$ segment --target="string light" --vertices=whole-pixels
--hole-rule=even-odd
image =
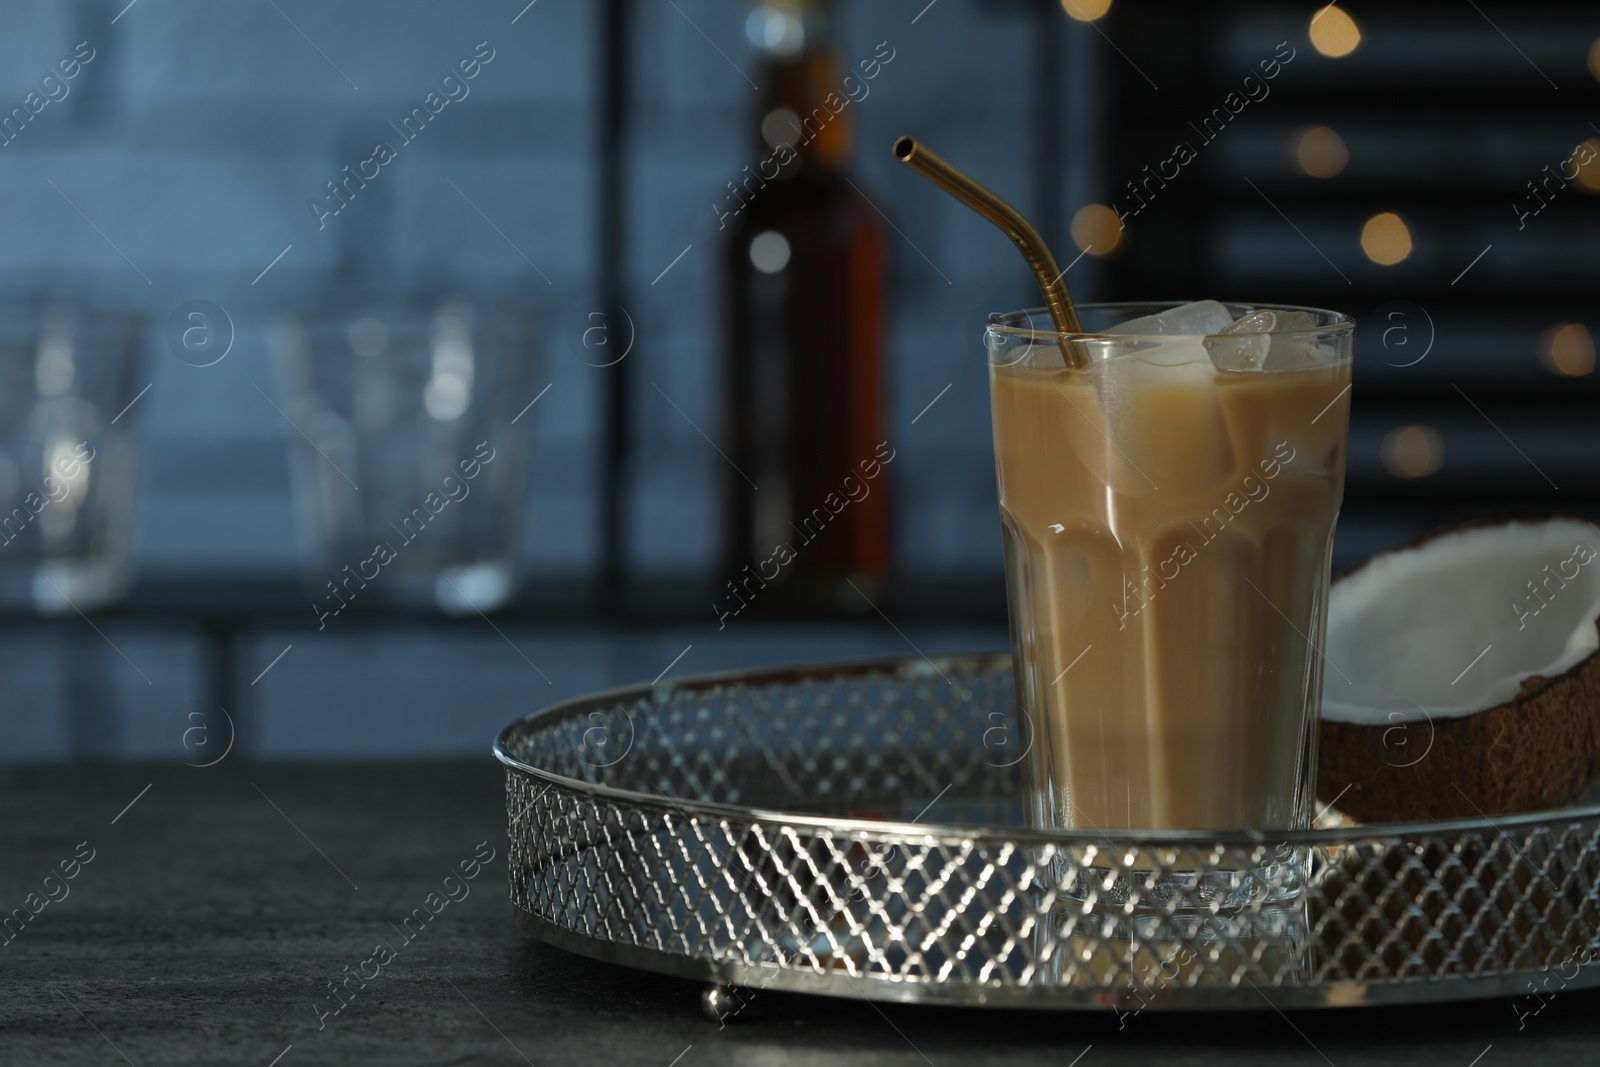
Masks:
[[[1062,0],[1062,5],[1067,14],[1075,20],[1082,22],[1092,22],[1106,15],[1112,6],[1112,0]]]
[[[1591,374],[1595,370],[1596,354],[1594,340],[1586,327],[1578,323],[1561,323],[1547,328],[1540,336],[1537,347],[1540,361],[1550,372],[1569,377],[1581,377]]]
[[[1382,463],[1396,477],[1410,479],[1424,477],[1435,472],[1443,465],[1444,451],[1441,437],[1433,427],[1418,424],[1399,427],[1385,436],[1381,448]]]
[[[1112,252],[1121,243],[1123,227],[1116,211],[1107,205],[1092,202],[1075,212],[1071,225],[1071,236],[1079,249],[1095,256],[1103,256]]]
[[[1580,189],[1587,192],[1600,192],[1600,139],[1591,138],[1578,147],[1573,154],[1572,160],[1576,170],[1575,180]]]
[[[1353,18],[1342,9],[1334,5],[1328,5],[1319,10],[1312,18],[1308,32],[1313,47],[1321,54],[1330,58],[1340,58],[1353,52],[1361,42],[1361,33]]]
[[[1293,156],[1296,165],[1307,175],[1318,178],[1330,178],[1343,171],[1350,160],[1348,149],[1339,134],[1327,126],[1314,126],[1301,131],[1294,139]]]
[[[1413,250],[1412,237],[1404,221],[1395,213],[1384,212],[1370,218],[1363,227],[1360,240],[1363,251],[1372,262],[1385,266],[1394,265],[1406,259]]]

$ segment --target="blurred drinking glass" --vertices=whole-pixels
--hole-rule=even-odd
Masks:
[[[132,515],[137,467],[129,407],[135,400],[141,324],[133,315],[106,312],[64,302],[20,301],[0,305],[0,606],[32,608],[46,614],[92,610],[118,600],[129,584]]]
[[[462,297],[448,297],[433,302],[358,308],[291,319],[277,333],[274,345],[293,431],[292,466],[302,529],[310,543],[315,606],[322,626],[352,603],[416,606],[430,603],[450,615],[492,610],[511,597],[518,575],[519,520],[525,497],[529,390],[537,360],[537,318],[524,310],[476,307]]]

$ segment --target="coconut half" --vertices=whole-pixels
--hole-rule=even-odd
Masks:
[[[1336,580],[1330,589],[1318,762],[1318,797],[1363,822],[1444,819],[1561,807],[1584,791],[1600,768],[1600,531],[1583,519],[1559,516],[1543,520],[1476,520],[1378,555]]]

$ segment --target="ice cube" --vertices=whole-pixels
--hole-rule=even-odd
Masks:
[[[1242,317],[1211,336],[1206,337],[1203,342],[1217,368],[1226,371],[1253,371],[1261,369],[1267,356],[1270,342],[1269,332],[1275,329],[1279,314],[1270,310],[1262,310]]]
[[[1270,371],[1283,371],[1313,368],[1322,364],[1323,360],[1318,347],[1314,342],[1303,339],[1274,339],[1263,368]]]
[[[1303,311],[1281,312],[1263,365],[1266,370],[1293,370],[1317,366],[1331,360],[1331,352],[1324,353],[1318,343],[1318,337],[1316,333],[1295,331],[1310,331],[1316,328],[1315,316]]]
[[[1178,335],[1203,336],[1217,333],[1232,322],[1232,316],[1222,304],[1211,299],[1182,305],[1159,313],[1130,320],[1102,331],[1111,334]]]
[[[1211,359],[1200,339],[1187,336],[1147,346],[1096,363],[1095,374],[1107,443],[1112,447],[1106,458],[1112,487],[1124,492],[1139,494],[1215,488],[1227,481],[1234,473],[1235,459]]]
[[[1280,319],[1279,313],[1272,310],[1260,310],[1235,320],[1217,332],[1219,335],[1268,333],[1276,328]]]
[[[1159,341],[1147,339],[1132,343],[1128,355],[1132,358],[1153,366],[1172,367],[1193,364],[1203,368],[1207,361],[1203,347],[1195,344],[1195,339],[1186,334]]]

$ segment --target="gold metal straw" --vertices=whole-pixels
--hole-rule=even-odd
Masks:
[[[1032,225],[1011,205],[909,136],[902,136],[894,144],[893,151],[896,158],[911,167],[999,227],[1021,251],[1039,283],[1057,334],[1076,334],[1084,332],[1058,265],[1048,247]],[[1068,366],[1079,370],[1088,363],[1079,348],[1057,337]]]

